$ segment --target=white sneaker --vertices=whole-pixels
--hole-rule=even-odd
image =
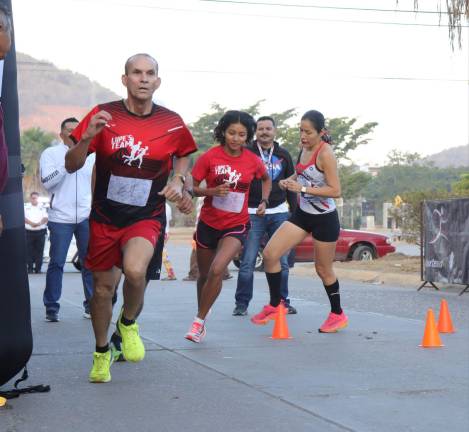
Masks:
[[[205,336],[206,334],[206,327],[205,329],[204,321],[199,319],[200,318],[195,318],[193,322],[190,330],[186,333],[185,338],[191,341],[196,343],[200,343]]]

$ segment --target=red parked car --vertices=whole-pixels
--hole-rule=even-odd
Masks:
[[[395,252],[395,248],[391,243],[391,239],[385,235],[373,233],[365,231],[341,229],[339,238],[337,243],[335,261],[362,260],[371,260],[382,257],[390,253]],[[296,248],[295,262],[310,262],[314,261],[314,243],[310,234]],[[262,243],[256,260],[255,269],[259,271],[263,271],[263,260],[262,253],[265,243]],[[236,257],[233,262],[238,269],[240,265],[240,259]]]
[[[386,254],[395,252],[395,248],[391,243],[391,239],[385,235],[362,231],[341,229],[339,238],[337,243],[335,261],[362,260],[371,260],[385,256]],[[314,244],[311,236],[307,236],[303,242],[296,247],[296,262],[307,262],[314,261]]]

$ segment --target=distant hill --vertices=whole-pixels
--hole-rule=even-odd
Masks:
[[[469,144],[466,145],[450,148],[429,156],[424,160],[433,162],[435,166],[439,168],[458,167],[469,167]]]
[[[90,110],[96,104],[121,98],[120,96],[96,83],[89,80],[86,76],[66,70],[61,70],[51,63],[37,60],[27,54],[17,53],[18,84],[19,102],[20,126],[21,130],[33,127],[39,127],[45,130],[57,133],[61,121],[65,118],[73,116],[80,118]]]

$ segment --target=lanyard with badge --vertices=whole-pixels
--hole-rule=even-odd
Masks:
[[[257,145],[260,155],[261,158],[268,171],[270,170],[270,176],[272,180],[273,178],[273,166],[272,161],[271,163],[274,148],[273,144],[271,148],[267,157],[264,154],[264,152],[261,146],[257,143]]]

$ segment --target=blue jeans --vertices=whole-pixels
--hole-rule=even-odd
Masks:
[[[274,233],[284,221],[289,219],[289,213],[277,213],[275,214],[267,214],[262,217],[256,215],[250,214],[251,227],[246,241],[244,245],[238,277],[235,298],[237,305],[243,305],[247,307],[253,295],[253,275],[257,254],[262,240],[265,235],[270,239]],[[281,296],[288,303],[288,278],[289,274],[288,257],[288,253],[280,258],[281,270]]]
[[[92,275],[90,271],[84,268],[84,262],[87,252],[89,237],[89,219],[85,220],[77,224],[48,222],[48,226],[50,233],[50,249],[49,253],[50,259],[47,271],[46,280],[46,285],[43,297],[43,301],[46,308],[46,313],[58,313],[60,308],[59,300],[61,296],[63,275],[63,270],[67,254],[73,235],[75,236],[79,256],[82,267],[81,271],[85,298],[83,305],[87,312],[89,309],[89,302],[93,293],[93,284]]]

